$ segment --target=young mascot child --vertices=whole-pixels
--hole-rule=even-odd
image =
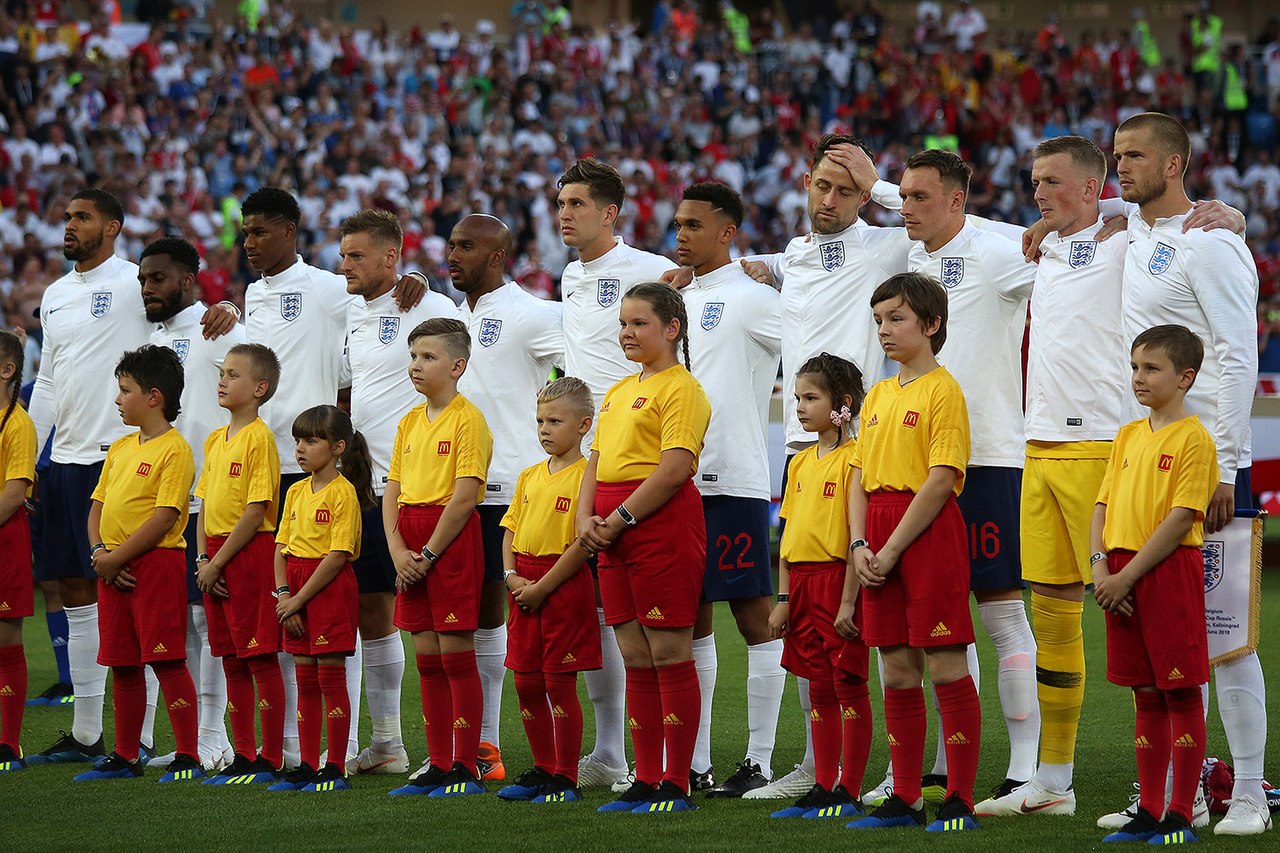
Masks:
[[[1133,391],[1141,404],[1150,408],[1151,416],[1122,427],[1115,441],[1094,514],[1091,532],[1094,596],[1107,613],[1107,680],[1133,689],[1136,710],[1135,741],[1140,792],[1135,818],[1103,841],[1149,841],[1152,845],[1196,842],[1190,819],[1204,754],[1205,724],[1200,689],[1209,679],[1201,547],[1205,512],[1219,480],[1214,441],[1195,415],[1189,414],[1183,403],[1205,356],[1201,339],[1182,325],[1162,325],[1147,329],[1134,340],[1131,357]],[[1172,753],[1173,794],[1163,820],[1156,819],[1164,807],[1165,777]]]
[[[204,443],[204,465],[194,494],[202,500],[197,535],[197,582],[204,594],[211,652],[222,660],[228,691],[228,710],[236,754],[233,762],[204,784],[276,782],[283,765],[284,688],[278,658],[282,637],[273,599],[276,520],[278,516],[280,462],[273,432],[258,415],[259,407],[271,398],[280,381],[280,365],[273,351],[260,344],[238,344],[229,350],[219,371],[218,402],[232,414],[230,424],[211,433]],[[259,753],[255,727],[255,707],[262,718],[262,747]]]
[[[23,344],[14,333],[0,330],[0,381],[7,404],[0,422],[0,509],[0,773],[21,770],[26,767],[19,741],[25,706],[28,678],[22,635],[22,618],[33,615],[33,595],[31,539],[25,504],[35,479],[36,435],[33,423],[18,401],[24,362]]]
[[[185,374],[177,355],[167,347],[146,346],[124,354],[115,370],[119,391],[115,401],[123,423],[139,430],[112,443],[98,485],[93,492],[87,526],[94,570],[99,578],[99,664],[112,668],[116,738],[115,751],[93,769],[75,776],[76,781],[140,777],[144,770],[138,758],[146,698],[144,665],[152,666],[163,691],[176,741],[176,755],[159,781],[185,781],[205,776],[197,759],[198,717],[196,689],[186,664],[187,598],[185,540],[190,491],[194,476],[194,458],[189,446],[172,424],[178,415]]]
[[[418,669],[430,765],[390,794],[444,797],[485,793],[477,768],[483,700],[474,642],[484,578],[483,546],[477,504],[482,500],[492,449],[492,436],[480,410],[457,390],[457,382],[467,368],[471,337],[465,324],[456,319],[434,318],[421,323],[409,334],[409,377],[426,401],[402,418],[395,438],[384,500],[384,527],[397,575],[396,625],[412,633]]]
[[[700,495],[692,481],[710,418],[710,405],[702,388],[688,369],[687,317],[682,296],[663,283],[641,283],[629,290],[620,307],[620,343],[627,358],[641,366],[640,372],[613,385],[603,403],[577,509],[578,531],[588,549],[600,552],[599,578],[607,625],[612,625],[627,669],[627,702],[636,761],[635,783],[618,799],[599,810],[662,814],[694,809],[689,793],[689,774],[700,714],[700,697],[696,669],[692,659],[692,639],[705,567],[705,526]],[[685,365],[678,360],[677,347],[683,348]]]
[[[590,389],[581,379],[566,376],[547,385],[538,393],[536,417],[540,442],[551,458],[520,473],[514,498],[504,518],[504,574],[511,596],[508,624],[507,668],[513,670],[523,723],[533,752],[534,767],[498,792],[499,798],[546,803],[581,800],[577,787],[579,754],[583,735],[583,717],[577,690],[577,672],[601,668],[602,658],[593,577],[584,564],[588,555],[575,533],[576,507],[587,462],[581,451],[581,439],[590,430],[594,405]]]
[[[851,557],[862,585],[863,635],[868,646],[879,647],[885,666],[885,722],[895,774],[895,792],[870,814],[847,825],[859,829],[925,824],[920,785],[926,727],[925,702],[921,683],[926,659],[938,699],[949,772],[947,795],[928,831],[976,830],[972,797],[980,744],[981,712],[976,689],[968,672],[965,648],[974,638],[969,608],[969,566],[966,530],[955,497],[962,490],[969,451],[968,414],[959,384],[935,359],[946,338],[947,294],[941,284],[925,274],[909,273],[892,276],[875,289],[871,302],[879,339],[888,357],[899,364],[900,373],[873,386],[862,408],[854,465],[861,488],[852,490],[850,504]]]
[[[373,503],[370,460],[364,437],[353,429],[349,416],[335,406],[323,405],[304,410],[293,422],[297,464],[310,476],[290,486],[276,537],[275,573],[277,602],[276,614],[284,628],[283,650],[294,656],[298,687],[298,720],[302,764],[268,790],[300,790],[318,793],[349,789],[343,757],[351,723],[351,702],[346,682],[345,663],[356,647],[358,620],[358,588],[350,560],[358,557],[361,537],[361,506]],[[318,773],[322,721],[327,721],[328,761]]]
[[[857,605],[858,579],[849,562],[849,494],[856,484],[852,477],[855,445],[851,423],[863,400],[863,379],[857,367],[845,359],[824,352],[803,363],[794,381],[798,420],[806,431],[818,434],[818,443],[798,453],[791,463],[781,514],[788,519],[781,542],[778,602],[769,620],[774,635],[784,638],[783,666],[800,677],[809,679],[812,706],[809,722],[814,748],[815,784],[795,805],[773,813],[775,817],[833,818],[862,813],[857,801],[873,734],[868,686],[868,651],[861,638],[861,620]]]

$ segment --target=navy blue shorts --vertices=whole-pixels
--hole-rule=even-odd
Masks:
[[[485,567],[484,582],[503,581],[503,561],[502,546],[505,530],[500,523],[510,506],[507,505],[492,505],[484,503],[477,506],[481,527]]]
[[[198,513],[193,511],[189,516],[188,522],[184,532],[184,537],[186,544],[187,588],[188,602],[204,606],[203,594],[198,588],[196,574],[197,570],[196,557],[198,552],[196,535],[198,522]]]
[[[1251,468],[1242,468],[1237,471],[1235,486],[1235,510],[1250,510],[1255,508],[1251,485]]]
[[[784,469],[779,494],[783,495],[787,494],[788,477],[790,465],[797,454],[788,451],[784,465]],[[778,521],[778,538],[779,544],[782,540],[782,535],[785,530],[786,519],[779,516]]]
[[[362,509],[362,536],[359,557],[352,564],[360,594],[373,593],[395,593],[396,574],[386,538],[382,515],[381,496],[372,507]]]
[[[967,469],[964,490],[957,500],[968,530],[970,565],[970,586],[973,591],[1000,591],[1026,588],[1021,574],[1019,533],[1022,469],[994,467],[971,467]]]
[[[730,496],[702,496],[707,534],[707,551],[702,600],[711,602],[773,595],[772,570],[769,540],[769,500]]]
[[[35,578],[40,581],[63,579],[97,579],[90,564],[87,524],[92,494],[100,478],[103,462],[90,464],[52,463],[40,483],[41,531],[41,559],[35,564]]]

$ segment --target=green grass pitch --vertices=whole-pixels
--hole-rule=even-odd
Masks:
[[[1072,818],[986,819],[980,832],[935,838],[910,829],[855,834],[836,822],[769,819],[777,801],[700,801],[697,812],[666,816],[596,814],[595,807],[610,798],[606,790],[588,789],[585,802],[554,807],[502,802],[492,795],[445,801],[385,796],[403,777],[355,777],[351,791],[319,796],[192,784],[157,785],[158,770],[141,780],[73,784],[70,780],[84,765],[44,765],[0,777],[0,837],[6,850],[222,849],[375,850],[531,850],[658,849],[667,850],[820,849],[832,846],[870,850],[914,849],[1040,851],[1101,849],[1095,817],[1126,805],[1135,771],[1131,745],[1133,713],[1128,691],[1106,683],[1102,615],[1089,601],[1085,613],[1088,678],[1077,756],[1078,814]],[[713,755],[718,779],[730,774],[745,749],[745,648],[724,606],[716,613],[720,665],[714,716]],[[1273,721],[1266,766],[1273,781],[1280,782],[1280,620],[1267,617],[1280,611],[1280,589],[1273,572],[1263,602],[1262,660],[1272,689],[1268,702]],[[994,661],[989,643],[982,637],[984,740],[978,783],[979,795],[1003,779],[1008,743],[994,686]],[[801,757],[804,739],[794,680],[788,678],[774,760],[774,772],[787,772]],[[23,728],[23,744],[28,753],[44,749],[71,723],[71,709],[29,708]],[[529,752],[518,717],[514,690],[508,678],[503,705],[503,753],[510,776],[528,766]],[[42,618],[25,620],[33,695],[53,681],[54,666]],[[403,726],[414,768],[425,754],[416,675],[410,654],[404,692]],[[1256,839],[1216,838],[1206,829],[1200,839],[1217,850],[1276,850],[1280,830]],[[872,686],[877,728],[866,784],[878,783],[886,761],[878,686]],[[1209,720],[1209,755],[1229,756],[1215,708]],[[159,751],[173,748],[163,712],[156,726]],[[588,746],[592,738],[591,709],[583,691]],[[110,746],[111,714],[108,699],[107,742]],[[366,708],[361,741],[369,736]]]

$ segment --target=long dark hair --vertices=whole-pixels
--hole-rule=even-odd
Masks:
[[[18,402],[24,369],[25,355],[23,344],[16,334],[7,330],[0,330],[0,364],[11,362],[15,364],[15,369],[10,392],[10,396],[0,423],[0,434],[4,430],[11,415]]]
[[[840,415],[845,396],[851,398],[848,408],[849,420],[841,424],[840,435],[841,441],[853,434],[852,422],[857,419],[864,398],[863,377],[856,365],[846,359],[824,352],[807,360],[796,373],[797,377],[808,376],[815,380],[831,398],[833,415]]]
[[[674,319],[679,321],[679,343],[681,347],[686,368],[691,370],[689,347],[687,310],[683,298],[677,290],[663,282],[642,282],[632,287],[625,295],[625,299],[641,299],[648,303],[662,324],[667,325]]]
[[[338,461],[339,472],[354,486],[361,507],[367,508],[377,503],[372,484],[372,463],[367,444],[362,434],[354,429],[350,416],[337,406],[321,405],[305,410],[296,417],[292,427],[292,434],[295,439],[317,438],[332,442],[344,441],[347,447]]]

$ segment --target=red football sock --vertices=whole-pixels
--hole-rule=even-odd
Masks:
[[[696,665],[690,660],[656,668],[660,688],[663,728],[666,753],[666,771],[662,780],[673,783],[688,794],[691,764],[700,720],[701,700]]]
[[[578,761],[581,753],[584,723],[582,710],[577,689],[577,673],[549,673],[544,676],[550,703],[555,736],[555,767],[552,773],[567,777],[576,785]]]
[[[449,682],[441,661],[442,656],[418,654],[416,658],[420,677],[420,690],[428,751],[432,765],[438,769],[447,772],[453,767],[453,708]]]
[[[274,653],[249,657],[246,661],[256,683],[258,699],[257,705],[261,718],[262,743],[259,755],[277,769],[283,766],[283,745],[285,694],[283,680],[278,656]]]
[[[18,643],[0,647],[0,743],[10,746],[15,754],[20,754],[19,741],[24,714],[28,681],[28,673],[23,644]]]
[[[1164,694],[1157,690],[1134,690],[1136,715],[1134,740],[1140,793],[1139,805],[1159,820],[1164,812],[1166,771],[1169,765],[1171,748],[1171,728]]]
[[[453,720],[453,762],[462,764],[474,776],[478,776],[477,760],[483,711],[483,693],[474,650],[441,655],[441,662],[448,679],[449,689],[452,698]]]
[[[1176,812],[1191,821],[1195,793],[1200,781],[1205,749],[1206,728],[1200,689],[1197,687],[1163,691],[1169,719],[1173,774],[1171,799],[1168,811]]]
[[[225,676],[227,695],[227,710],[236,754],[252,760],[257,754],[255,695],[252,673],[245,661],[232,654],[222,658],[222,664]]]
[[[663,707],[658,675],[656,669],[647,667],[639,668],[626,667],[626,701],[635,757],[635,774],[637,780],[656,787],[662,777],[664,739],[663,730]]]
[[[132,762],[138,758],[143,720],[146,712],[146,686],[143,667],[128,667],[116,666],[111,668],[113,677],[113,706],[115,718],[115,753]]]
[[[296,667],[298,727],[301,758],[302,762],[314,769],[318,769],[323,718],[323,705],[317,664],[313,662],[309,664],[298,663],[295,658]]]
[[[534,765],[550,773],[554,773],[555,761],[555,735],[545,682],[542,672],[516,672],[513,677],[518,697],[522,721],[530,744]]]
[[[198,745],[199,701],[196,689],[185,660],[154,662],[150,664],[160,683],[176,742],[176,752],[198,758]]]
[[[809,720],[813,745],[815,782],[829,792],[834,788],[840,763],[842,730],[840,707],[833,682],[828,678],[815,678],[810,680],[810,691],[811,709]]]
[[[922,773],[924,744],[927,725],[923,689],[919,686],[905,689],[886,688],[884,693],[885,709],[885,723],[894,775],[894,792],[909,806],[914,806],[921,799],[920,778]]]
[[[318,666],[318,678],[325,705],[326,733],[328,746],[328,763],[336,765],[345,775],[345,759],[351,721],[351,703],[347,688],[344,661],[340,660],[336,665],[332,664]]]
[[[868,687],[866,681],[838,679],[835,684],[835,689],[840,702],[842,718],[842,753],[840,782],[850,794],[856,797],[860,791],[872,741],[873,725],[871,706]]]
[[[942,734],[946,739],[945,748],[948,770],[948,797],[956,793],[972,810],[974,803],[973,793],[979,759],[981,736],[981,707],[979,698],[971,676],[967,676],[946,684],[934,684],[938,701]]]

